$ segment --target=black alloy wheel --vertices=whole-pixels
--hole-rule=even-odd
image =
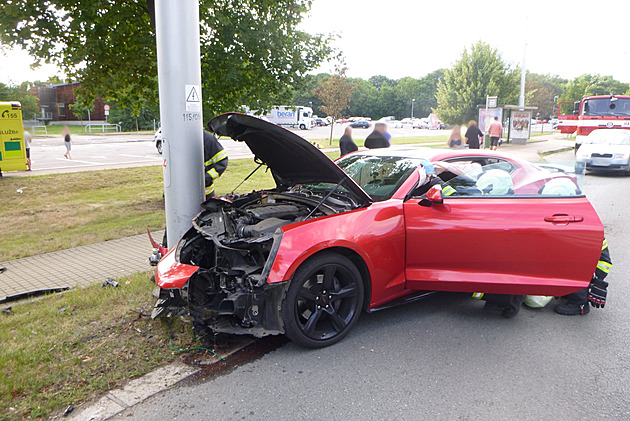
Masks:
[[[358,319],[362,307],[364,288],[360,273],[349,259],[336,253],[324,253],[314,257],[303,264],[296,272],[292,280],[283,303],[281,313],[284,324],[286,336],[294,342],[309,348],[319,348],[331,345],[344,338]]]

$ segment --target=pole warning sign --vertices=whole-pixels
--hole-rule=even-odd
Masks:
[[[185,95],[186,111],[191,112],[201,112],[201,90],[200,85],[185,85]]]

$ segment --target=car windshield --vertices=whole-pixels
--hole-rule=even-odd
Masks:
[[[400,186],[420,164],[420,159],[386,156],[369,156],[353,154],[340,159],[337,163],[365,192],[371,196],[374,201],[380,201],[389,199]]]
[[[602,116],[606,115],[611,116],[630,116],[630,99],[624,98],[612,98],[593,98],[595,99],[590,99],[584,102],[584,107],[583,114],[586,115]]]
[[[630,145],[630,130],[628,131],[629,133],[613,131],[605,130],[599,130],[591,134],[586,138],[585,143],[591,144],[612,145]]]

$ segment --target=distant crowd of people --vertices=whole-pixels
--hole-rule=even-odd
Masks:
[[[455,125],[452,129],[450,135],[447,141],[447,146],[451,148],[456,148],[467,147],[470,149],[479,149],[484,141],[484,133],[479,129],[476,120],[470,120],[464,136],[462,136],[462,125]],[[379,122],[374,123],[374,130],[365,138],[364,147],[369,149],[380,148],[385,148],[391,146],[391,135],[388,131],[386,122]],[[358,150],[358,146],[354,141],[352,137],[352,127],[349,125],[344,128],[344,133],[339,142],[340,152],[341,156]],[[490,138],[489,150],[496,150],[498,146],[503,131],[503,127],[498,117],[494,117],[494,120],[488,129],[488,134]]]

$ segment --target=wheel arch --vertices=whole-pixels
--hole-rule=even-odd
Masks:
[[[364,294],[362,308],[365,312],[368,309],[371,301],[371,278],[368,266],[364,260],[355,250],[345,247],[336,246],[320,250],[311,255],[300,264],[300,267],[317,256],[328,253],[335,253],[343,256],[349,259],[359,271],[364,288]],[[295,274],[295,270],[293,275]]]

